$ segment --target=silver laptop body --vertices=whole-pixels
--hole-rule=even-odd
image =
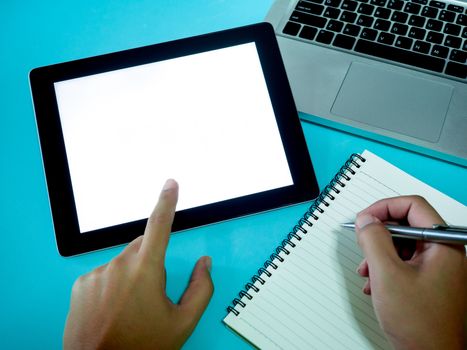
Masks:
[[[293,35],[284,34],[284,29],[288,22],[303,15],[296,7],[313,6],[321,1],[275,0],[266,18],[274,27],[298,110],[303,120],[321,123],[349,131],[456,163],[467,166],[467,79],[462,77],[462,64],[454,65],[461,70],[461,76],[451,76],[406,64],[362,53],[354,53],[348,50],[300,37],[305,24],[291,24],[285,31],[294,34],[297,29],[300,34]],[[467,3],[452,1],[445,4],[453,6],[467,8]],[[458,53],[465,49],[467,39],[463,38]],[[322,30],[326,30],[332,18],[328,18]],[[323,0],[323,5],[333,0]],[[464,23],[460,30],[467,30]],[[354,37],[356,41],[361,39],[358,35]],[[304,38],[310,33],[303,32]],[[333,34],[338,35],[338,29]]]

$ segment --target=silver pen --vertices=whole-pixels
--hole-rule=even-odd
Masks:
[[[392,225],[385,225],[386,229],[395,237],[400,237],[419,240],[441,243],[467,245],[467,227],[442,225],[435,225],[431,228],[422,228]],[[340,226],[350,229],[355,229],[355,223],[345,223]]]

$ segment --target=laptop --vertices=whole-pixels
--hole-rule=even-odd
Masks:
[[[397,0],[275,0],[265,20],[273,25],[279,44],[296,103],[302,120],[320,123],[466,166],[467,161],[467,2],[461,1]]]

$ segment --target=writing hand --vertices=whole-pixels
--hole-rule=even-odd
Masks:
[[[64,348],[69,349],[90,349],[101,348],[124,349],[171,349],[180,348],[191,334],[208,304],[213,292],[213,286],[210,274],[211,262],[209,257],[201,257],[194,267],[189,284],[178,304],[171,303],[165,292],[166,282],[164,260],[178,197],[178,185],[174,180],[167,180],[158,202],[148,221],[144,234],[133,241],[116,257],[110,262],[79,278],[73,286],[70,310],[67,320],[64,336]]]
[[[356,227],[358,242],[366,258],[360,265],[358,273],[368,279],[362,291],[371,295],[376,314],[383,330],[396,349],[461,349],[464,341],[463,328],[466,303],[465,262],[465,250],[463,246],[455,246],[417,241],[414,253],[406,260],[402,260],[399,256],[390,234],[381,223],[386,221],[407,222],[412,226],[425,227],[444,223],[441,217],[423,198],[415,196],[406,196],[381,200],[359,213],[356,220]]]

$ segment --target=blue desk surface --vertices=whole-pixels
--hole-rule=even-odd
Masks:
[[[0,97],[0,261],[0,348],[56,349],[61,347],[63,327],[68,310],[71,286],[77,277],[106,262],[121,251],[121,247],[67,259],[60,257],[56,250],[28,82],[28,71],[38,66],[140,46],[262,21],[273,0],[178,0],[96,1],[92,0],[58,1],[43,0],[25,2],[3,1],[0,6],[0,74],[2,85]],[[176,301],[186,285],[193,265],[199,256],[207,254],[213,257],[214,296],[198,327],[186,344],[185,349],[215,348],[230,349],[250,348],[248,344],[226,328],[221,321],[226,314],[225,308],[291,228],[308,205],[303,204],[178,234],[171,238],[167,255],[167,293]],[[315,124],[302,123],[321,189],[327,183],[350,153],[368,149],[465,204],[467,200],[467,169]]]

